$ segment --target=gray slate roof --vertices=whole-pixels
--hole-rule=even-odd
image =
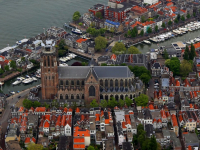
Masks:
[[[132,73],[127,66],[94,66],[93,69],[94,73],[96,74],[98,78],[127,78],[132,76],[133,75]],[[86,78],[89,72],[90,68],[90,66],[60,66],[59,65],[58,70],[59,79],[65,79],[82,78]]]

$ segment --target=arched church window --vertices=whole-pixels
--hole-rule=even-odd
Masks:
[[[94,86],[90,86],[89,89],[89,96],[95,96],[95,87]]]

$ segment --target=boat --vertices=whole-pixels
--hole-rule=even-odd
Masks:
[[[17,85],[21,83],[23,81],[19,79],[16,80],[16,81],[11,84],[13,85]]]
[[[26,84],[30,83],[34,81],[31,77],[27,75],[26,77],[28,77],[26,79],[21,82],[25,84]]]
[[[37,81],[37,78],[33,77],[31,78],[35,81]]]
[[[78,34],[82,34],[82,31],[76,28],[75,30],[73,27],[72,32],[73,33]]]
[[[0,86],[4,85],[4,82],[0,82]]]
[[[41,78],[41,74],[36,74],[37,79],[38,78]]]
[[[144,43],[147,44],[151,44],[151,42],[147,40],[143,40]]]
[[[16,93],[13,91],[9,92],[13,95]]]

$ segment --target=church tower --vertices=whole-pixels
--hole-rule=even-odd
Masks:
[[[52,41],[46,41],[46,45],[42,43],[43,48],[41,54],[41,75],[42,93],[42,99],[55,99],[57,93],[58,77],[58,66],[57,55],[57,51],[55,47],[54,48],[55,44],[56,43],[52,43]]]

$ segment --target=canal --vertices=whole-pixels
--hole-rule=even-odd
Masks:
[[[41,84],[41,79],[36,78],[39,80],[33,82],[29,84],[24,84],[22,83],[18,85],[14,86],[12,84],[15,80],[16,82],[17,77],[16,77],[10,80],[6,81],[2,87],[2,91],[6,94],[7,94],[13,91],[15,92],[22,91],[31,87],[35,86],[39,84]],[[88,62],[89,60],[85,58],[77,56],[77,57],[67,62],[66,63],[70,66],[75,62]],[[20,75],[25,77],[28,73],[28,75],[34,74],[32,73],[36,72],[37,69],[33,69],[33,70],[23,73],[24,74]]]
[[[136,47],[143,53],[149,52],[150,49],[157,49],[159,45],[160,46],[170,46],[171,44],[172,43],[178,41],[183,41],[185,44],[185,42],[195,38],[199,36],[200,36],[200,30],[194,30],[196,31],[189,32],[185,34],[178,36],[175,37],[167,40],[163,42],[157,43],[151,43],[151,45],[149,45],[141,43],[137,45],[134,46]]]

